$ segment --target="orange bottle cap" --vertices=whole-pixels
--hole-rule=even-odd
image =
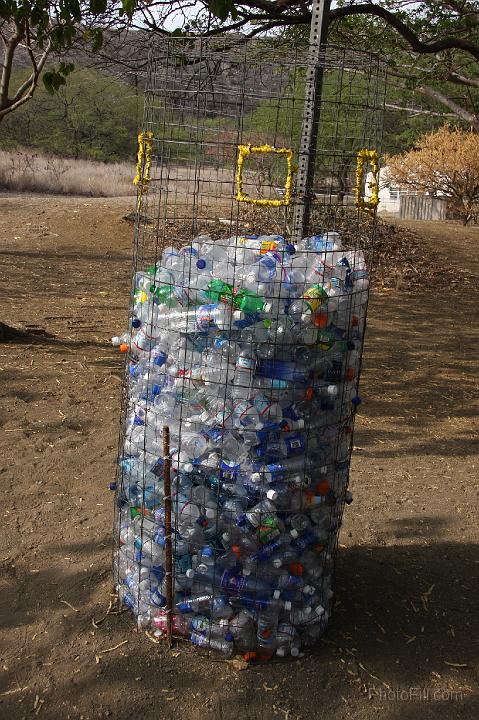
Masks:
[[[313,317],[313,325],[318,328],[323,328],[327,326],[328,324],[328,314],[323,312],[319,312],[321,313],[316,313]]]
[[[313,389],[310,385],[310,387],[308,387],[306,391],[305,398],[310,401],[312,400],[313,396]]]
[[[350,381],[354,379],[356,373],[354,368],[348,368],[346,371],[345,375],[345,379],[348,381]]]
[[[121,343],[119,346],[119,348],[120,352],[124,353],[128,352],[129,348],[129,345],[126,343]]]
[[[257,658],[257,653],[253,651],[251,651],[243,654],[243,659],[247,662],[258,659]]]

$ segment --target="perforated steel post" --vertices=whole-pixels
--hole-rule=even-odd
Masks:
[[[293,216],[292,240],[298,243],[306,234],[309,223],[315,166],[316,151],[323,73],[323,64],[319,63],[323,46],[326,41],[329,21],[330,0],[314,0],[312,8],[312,15],[309,45],[308,65],[306,70],[304,106],[300,142],[298,156],[298,168]]]

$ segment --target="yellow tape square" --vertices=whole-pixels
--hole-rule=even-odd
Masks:
[[[293,164],[293,150],[289,148],[276,148],[267,144],[259,146],[254,146],[250,144],[242,145],[238,145],[238,152],[236,176],[236,195],[235,197],[238,202],[243,202],[265,207],[275,207],[286,206],[290,204],[292,196],[293,182],[293,174],[296,169]],[[252,154],[266,154],[269,153],[285,157],[287,164],[287,175],[284,188],[284,197],[280,199],[253,198],[244,192],[242,175],[244,162],[247,157]]]
[[[355,201],[355,205],[358,210],[364,210],[373,212],[379,204],[379,156],[376,150],[362,149],[357,153],[356,172]],[[372,180],[369,185],[371,191],[370,200],[365,200],[362,193],[365,173],[365,169],[368,164],[370,165],[372,174]]]

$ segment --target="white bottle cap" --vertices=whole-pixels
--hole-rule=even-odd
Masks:
[[[276,601],[277,600],[279,599],[281,594],[279,590],[275,590],[273,593],[273,597]]]
[[[315,591],[314,587],[310,585],[305,585],[302,590],[303,594],[308,595],[313,595]]]
[[[242,573],[245,576],[249,576],[251,573],[251,569],[243,566]]]
[[[293,538],[294,539],[298,538],[299,534],[297,530],[293,528],[290,532],[290,534]]]
[[[276,651],[276,655],[280,657],[285,657],[286,653],[286,652],[285,648],[279,647]]]
[[[251,483],[252,481],[255,485],[256,484],[261,482],[261,474],[257,472],[251,474]]]
[[[265,303],[263,310],[263,312],[268,313],[270,313],[272,309],[272,303]]]
[[[205,511],[206,518],[211,519],[212,519],[216,518],[217,512],[214,508],[206,508]]]
[[[239,310],[235,310],[233,313],[233,320],[238,321],[238,320],[242,320],[244,318],[244,314],[243,312]]]
[[[193,464],[189,463],[185,463],[183,468],[184,472],[189,473],[191,473],[193,470]]]
[[[266,496],[269,500],[274,501],[278,498],[278,494],[274,489],[273,491],[272,489],[267,491]]]
[[[298,657],[300,653],[300,652],[299,648],[295,647],[292,647],[290,651],[291,656],[294,657]]]
[[[290,611],[292,607],[292,605],[291,601],[285,601],[284,604],[284,608],[286,611]]]
[[[317,607],[316,605],[315,611],[317,615],[320,615],[324,613],[324,609],[323,606],[319,605]]]
[[[186,570],[186,572],[185,574],[188,579],[193,579],[194,577],[195,572],[194,570],[190,568],[191,569]]]
[[[272,562],[273,567],[278,568],[280,568],[282,565],[282,560],[279,558],[274,558]]]

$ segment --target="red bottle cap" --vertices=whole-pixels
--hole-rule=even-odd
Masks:
[[[329,492],[330,488],[329,482],[327,480],[323,480],[323,481],[318,482],[315,487],[315,489],[316,493],[323,496],[328,494],[327,493]]]
[[[301,577],[303,573],[304,569],[301,563],[297,562],[292,562],[294,563],[290,563],[289,568],[290,574],[296,576]]]

